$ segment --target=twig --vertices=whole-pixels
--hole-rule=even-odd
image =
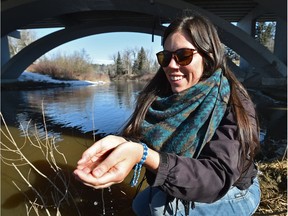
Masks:
[[[53,187],[62,197],[59,201],[64,200],[67,195],[68,186],[66,184],[65,180],[61,176],[60,178],[66,188],[64,193],[44,174],[34,166],[22,152],[22,149],[26,143],[26,139],[24,145],[19,148],[8,128],[8,127],[1,112],[0,114],[1,118],[7,132],[6,134],[1,128],[1,132],[14,147],[14,149],[9,147],[1,141],[1,150],[14,153],[20,156],[20,159],[12,159],[5,157],[1,154],[1,158],[2,162],[10,166],[13,166],[18,173],[28,186],[28,187],[32,189],[40,199],[48,215],[50,215],[46,205],[41,195],[32,185],[27,178],[24,177],[24,176],[18,168],[18,166],[28,165],[38,174],[47,180]],[[60,167],[58,167],[56,161],[54,157],[53,152],[56,148],[54,144],[54,148],[46,141],[47,147],[46,145],[46,150],[50,155],[52,159],[52,164],[47,156],[47,153],[45,153],[47,162],[48,162],[53,170],[57,173],[55,169],[54,169],[52,165],[53,163],[59,172]],[[23,131],[25,136],[31,142],[33,146],[41,149],[42,153],[44,153],[42,146],[40,139],[38,139],[38,144],[33,143],[29,136],[27,127],[27,131]],[[15,165],[15,161],[24,161],[20,164]],[[30,168],[28,175],[28,179],[29,178],[31,170]],[[14,182],[14,184],[18,190],[20,189]],[[61,154],[62,157],[66,160],[64,154]],[[27,208],[27,213],[32,209]],[[61,202],[57,204],[59,208]],[[28,199],[30,203],[34,203],[32,202]],[[58,215],[62,215],[59,212]],[[60,152],[57,150],[58,154]],[[45,137],[48,139],[48,136]],[[34,209],[35,205],[33,208]]]
[[[46,207],[45,203],[42,197],[39,193],[30,183],[23,175],[16,165],[13,163],[13,165],[15,169],[22,178],[26,183],[28,186],[28,187],[32,189],[40,199],[43,204],[43,205],[46,210],[46,214],[47,212],[48,216],[50,216],[50,214]]]
[[[286,160],[284,159],[287,158],[287,148],[286,146],[284,153],[282,157],[282,161]]]
[[[32,140],[29,134],[29,126],[31,121],[28,122],[25,130],[24,125],[20,124],[22,130],[25,138],[24,144],[20,147],[18,146],[9,130],[7,125],[1,112],[0,111],[0,115],[6,130],[5,133],[0,127],[0,131],[12,146],[12,147],[5,144],[0,141],[1,145],[0,150],[6,152],[10,152],[17,155],[19,158],[14,159],[6,157],[1,154],[0,156],[3,163],[13,167],[30,188],[34,191],[38,198],[33,201],[31,201],[27,195],[22,192],[25,196],[29,202],[31,206],[26,205],[26,212],[28,216],[33,209],[38,216],[39,214],[39,207],[44,208],[48,216],[50,215],[48,207],[40,193],[34,188],[29,179],[31,171],[33,170],[39,175],[46,179],[54,189],[55,191],[53,194],[51,191],[51,196],[54,202],[54,206],[56,210],[56,215],[61,216],[60,207],[64,200],[69,204],[69,197],[71,197],[74,205],[77,211],[78,215],[82,215],[81,214],[73,197],[69,190],[69,181],[63,173],[57,163],[55,156],[55,152],[61,156],[67,165],[66,158],[64,154],[60,152],[56,146],[54,137],[49,138],[45,119],[45,115],[42,100],[43,126],[45,130],[45,142],[43,142],[39,135],[36,125],[34,125],[35,131],[33,134],[35,141]],[[49,178],[36,167],[32,163],[24,154],[22,150],[27,143],[28,140],[32,146],[40,150],[53,171],[55,172],[55,180]],[[21,172],[18,167],[26,165],[30,167],[28,174],[26,178],[24,176]],[[58,178],[62,183],[64,187],[64,191],[59,190],[61,189],[53,182]],[[13,181],[12,182],[20,192],[21,191],[20,187]],[[42,204],[40,205],[36,203],[39,198]],[[15,162],[20,162],[16,164]]]

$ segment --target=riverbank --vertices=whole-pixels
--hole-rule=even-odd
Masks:
[[[64,80],[54,79],[47,75],[44,75],[32,72],[24,71],[21,75],[17,80],[8,82],[2,82],[1,85],[1,89],[6,90],[21,90],[44,89],[56,87],[75,86],[76,86],[99,85],[107,83],[107,81],[99,80],[95,81],[83,80]]]
[[[8,82],[1,82],[1,89],[6,90],[31,90],[44,89],[58,87],[76,86],[97,85],[102,85],[108,83],[112,81],[129,81],[146,82],[152,79],[155,73],[148,73],[141,75],[127,75],[115,76],[108,79],[105,76],[104,78],[100,76],[92,81],[88,80],[64,80],[54,79],[47,75],[44,75],[32,72],[25,71],[21,75],[17,80]]]
[[[152,79],[155,75],[155,73],[145,73],[147,74],[137,75],[126,75],[116,76],[111,78],[112,81],[136,81],[147,82]]]

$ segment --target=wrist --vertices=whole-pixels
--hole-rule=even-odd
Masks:
[[[135,162],[135,164],[139,164],[144,165],[145,162],[147,158],[149,151],[149,149],[147,145],[143,143],[140,142],[140,143],[133,142],[134,146],[136,146],[137,149],[135,149],[134,154],[134,156],[137,156]]]
[[[141,169],[147,158],[148,154],[148,148],[146,144],[145,143],[141,143],[143,151],[142,157],[141,157],[140,161],[136,164],[134,168],[134,172],[133,177],[130,183],[131,186],[133,187],[137,185],[141,172]]]
[[[141,143],[143,151],[142,156],[139,162],[137,163],[140,164],[142,166],[145,162],[147,158],[148,154],[148,146],[144,143],[141,142],[140,145]]]
[[[144,153],[144,145],[143,147],[142,143],[136,142],[130,142],[132,141],[128,142],[131,143],[133,148],[133,152],[132,153],[135,158],[135,164],[136,164],[140,163]]]

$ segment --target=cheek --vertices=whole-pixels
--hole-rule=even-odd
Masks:
[[[204,69],[204,66],[202,61],[198,61],[196,62],[193,64],[192,64],[190,69],[191,69],[192,74],[190,74],[194,77],[192,78],[198,80],[202,77]]]
[[[194,78],[197,80],[201,79],[201,78],[203,74],[203,70],[201,69],[199,69],[195,71],[194,74]]]

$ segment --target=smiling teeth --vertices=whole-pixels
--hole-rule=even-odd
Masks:
[[[181,80],[182,78],[182,76],[171,76],[170,79],[174,81]]]

